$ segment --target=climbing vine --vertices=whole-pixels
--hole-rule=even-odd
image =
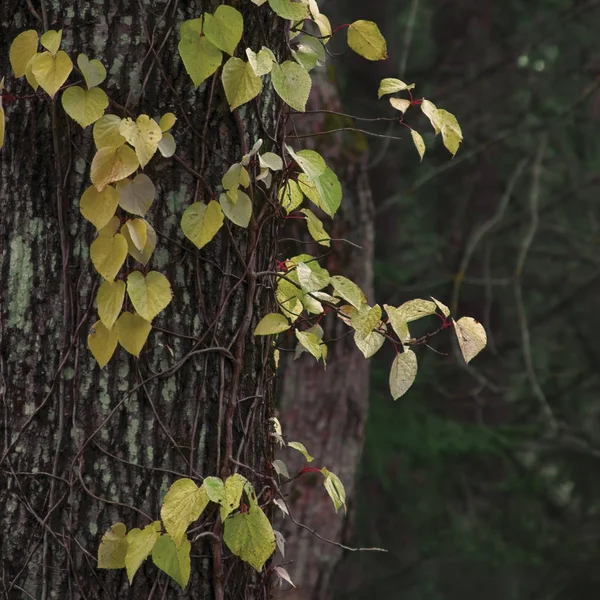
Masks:
[[[80,214],[96,228],[96,236],[90,247],[90,260],[102,280],[96,295],[97,316],[87,343],[100,368],[106,367],[119,345],[138,358],[150,336],[153,320],[172,302],[171,285],[163,273],[146,269],[158,242],[155,229],[145,218],[156,196],[155,184],[143,171],[157,153],[168,159],[176,153],[176,115],[169,112],[155,119],[146,114],[120,116],[106,112],[112,102],[101,87],[107,72],[100,59],[78,54],[75,64],[85,86],[66,83],[75,68],[69,55],[61,49],[62,31],[21,32],[9,48],[14,77],[25,77],[36,92],[40,87],[52,100],[60,91],[63,110],[82,128],[91,127],[96,150],[90,169],[90,185],[80,197]],[[272,337],[275,364],[279,359],[279,335],[293,331],[297,356],[306,351],[325,366],[328,348],[320,322],[327,316],[341,319],[353,332],[355,344],[368,360],[388,341],[397,349],[389,380],[391,395],[398,400],[415,381],[418,365],[414,349],[441,331],[453,327],[464,359],[468,363],[487,345],[484,328],[469,316],[454,320],[448,308],[436,298],[411,300],[399,306],[370,306],[361,288],[342,275],[331,275],[312,254],[300,254],[275,263],[270,270],[253,274],[272,282],[279,311],[263,315],[253,334]],[[242,13],[226,4],[180,24],[179,56],[195,88],[217,73],[230,109],[240,119],[240,111],[269,85],[290,110],[304,113],[312,85],[310,71],[326,61],[330,39],[345,30],[348,47],[370,62],[387,58],[386,42],[375,23],[363,20],[333,28],[314,0],[252,0],[258,10],[270,10],[289,23],[290,60],[282,60],[268,47],[239,49],[245,28]],[[251,482],[237,471],[237,467],[251,469],[227,455],[228,470],[203,479],[201,486],[188,477],[174,481],[163,499],[159,519],[139,530],[118,522],[103,536],[98,549],[98,569],[126,569],[130,583],[143,562],[151,555],[154,564],[184,588],[189,581],[191,544],[202,536],[220,539],[221,531],[202,526],[201,516],[218,509],[223,541],[232,553],[260,572],[278,544],[283,553],[283,539],[272,527],[264,510],[270,503],[289,513],[280,482],[291,479],[285,461],[275,459],[270,473],[252,473],[265,485],[258,495]],[[329,248],[332,242],[320,214],[333,219],[342,202],[342,188],[336,175],[317,151],[278,144],[272,139],[257,139],[222,175],[220,190],[210,190],[209,202],[193,201],[181,215],[181,231],[198,250],[210,243],[227,222],[245,229],[266,218],[302,219],[314,243]],[[463,137],[455,116],[426,99],[414,97],[415,86],[389,76],[381,81],[377,98],[387,97],[402,126],[408,129],[421,161],[426,151],[424,138],[404,120],[415,108],[425,115],[449,152],[455,156]],[[319,472],[336,511],[347,506],[342,481],[327,469],[307,466],[300,472]],[[271,419],[271,439],[301,453],[308,464],[314,460],[301,442],[286,442],[278,420]],[[411,334],[410,323],[433,314],[441,320],[438,329],[417,339]],[[3,79],[0,83],[0,148],[4,140],[4,115],[1,99],[6,96]],[[128,255],[138,264],[138,269],[123,272]],[[291,581],[283,566],[274,568],[280,578]]]

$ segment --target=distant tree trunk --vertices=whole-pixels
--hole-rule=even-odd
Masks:
[[[45,93],[34,95],[25,82],[6,77],[10,93],[30,98],[7,103],[6,142],[0,153],[0,279],[2,286],[0,321],[0,588],[4,598],[77,599],[215,598],[213,567],[216,545],[198,542],[192,547],[192,573],[186,593],[179,590],[147,560],[129,588],[124,571],[97,571],[95,551],[109,525],[121,520],[129,527],[143,526],[159,516],[160,499],[176,477],[220,475],[226,466],[227,408],[233,408],[233,458],[263,472],[273,456],[267,425],[272,412],[274,392],[269,343],[251,334],[260,316],[274,309],[272,295],[251,272],[273,270],[278,224],[274,218],[245,230],[232,226],[199,252],[184,238],[180,228],[181,214],[190,203],[210,199],[194,170],[215,190],[225,170],[258,138],[282,140],[283,131],[276,127],[280,106],[271,93],[248,106],[241,122],[228,109],[218,74],[195,91],[177,54],[178,24],[219,6],[218,0],[143,3],[74,1],[67,4],[10,0],[0,5],[0,74],[9,75],[9,43],[24,29],[64,29],[63,47],[74,61],[80,52],[101,60],[110,74],[103,87],[115,103],[109,111],[121,116],[158,115],[170,110],[179,118],[174,130],[180,159],[190,166],[185,169],[173,159],[155,158],[146,170],[157,186],[157,198],[147,218],[158,233],[158,245],[149,267],[166,274],[173,288],[173,302],[159,317],[139,361],[120,349],[104,371],[98,368],[85,342],[96,315],[94,300],[99,280],[88,258],[94,230],[79,213],[79,198],[89,183],[89,165],[94,152],[90,128],[83,130],[64,115],[58,93],[53,106]],[[244,47],[270,46],[279,57],[284,57],[287,33],[282,20],[248,2],[234,2],[246,19]],[[266,598],[268,584],[239,560],[224,561],[225,598]],[[130,258],[127,271],[139,267]],[[257,197],[255,215],[263,207]]]
[[[369,387],[369,363],[356,347],[347,326],[331,314],[320,322],[325,330],[324,340],[331,340],[326,370],[305,354],[295,361],[292,354],[286,354],[280,375],[280,418],[285,436],[290,441],[301,440],[320,465],[324,465],[339,476],[345,485],[351,508],[357,470],[363,443],[363,430],[367,412]],[[332,274],[342,274],[357,283],[371,301],[373,294],[372,258],[373,252],[373,204],[366,171],[366,143],[361,134],[342,137],[336,134],[317,144],[318,148],[342,182],[344,199],[330,231],[331,238],[344,238],[359,245],[362,250],[343,241],[332,241],[331,253],[323,262]],[[342,552],[338,547],[319,541],[306,530],[298,528],[287,519],[281,526],[287,542],[286,560],[294,561],[287,568],[298,588],[285,597],[307,600],[331,598],[330,580]],[[340,542],[344,539],[350,516],[336,515],[332,504],[321,483],[323,477],[307,474],[295,482],[289,499],[290,509],[294,519],[307,525],[326,538]],[[323,108],[340,112],[341,108],[337,87],[320,74],[316,79],[311,98],[312,109]],[[318,116],[300,116],[295,119],[295,129],[301,134],[350,125],[337,118]],[[327,249],[313,247],[313,254],[320,255]],[[286,460],[297,458],[286,454]]]

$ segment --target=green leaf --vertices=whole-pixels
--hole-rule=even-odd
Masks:
[[[227,478],[224,483],[224,497],[221,503],[220,515],[222,522],[235,510],[239,507],[242,493],[247,480],[246,478],[236,473]]]
[[[285,315],[289,318],[292,323],[298,318],[303,310],[303,305],[298,296],[302,294],[301,290],[288,280],[280,278],[277,283],[276,296],[280,308]]]
[[[204,22],[203,31],[208,40],[213,43],[216,47],[230,55],[233,55],[238,44],[241,39],[243,31],[243,18],[240,12],[231,6],[223,5],[219,5],[213,15],[206,13],[204,15]]]
[[[321,471],[325,478],[324,483],[325,488],[332,500],[336,512],[343,507],[346,513],[346,494],[344,486],[338,476],[322,467]]]
[[[373,331],[367,334],[356,331],[354,335],[354,340],[357,347],[362,352],[366,359],[372,357],[382,346],[385,340],[384,336],[376,331]]]
[[[358,332],[366,336],[367,335],[378,327],[381,321],[382,311],[381,307],[377,304],[371,308],[365,304],[353,313],[351,321],[353,328]]]
[[[278,193],[278,198],[282,205],[285,211],[289,214],[301,205],[303,198],[303,194],[297,182],[290,179],[280,189]]]
[[[315,151],[306,149],[295,152],[293,148],[286,145],[286,149],[305,174],[312,180],[318,178],[318,176],[324,173],[327,168],[326,162],[320,154]]]
[[[283,315],[279,313],[270,313],[261,319],[254,331],[254,335],[273,335],[290,329],[290,325],[287,318]]]
[[[269,48],[263,47],[257,54],[252,49],[248,48],[246,50],[248,61],[252,68],[256,76],[263,76],[270,73],[276,60],[274,54]]]
[[[396,356],[391,368],[389,379],[390,391],[395,401],[406,393],[413,383],[416,377],[418,365],[416,355],[412,350],[405,348],[404,352]]]
[[[322,357],[322,348],[321,341],[318,336],[314,333],[309,333],[306,331],[300,331],[296,330],[295,334],[298,341],[301,346],[318,360]]]
[[[292,50],[292,54],[295,60],[300,64],[308,71],[312,70],[315,66],[324,64],[326,59],[324,46],[321,40],[311,36],[303,35],[298,40],[298,45],[296,50]]]
[[[171,287],[169,281],[163,274],[156,271],[150,271],[145,277],[140,271],[133,271],[128,275],[127,284],[127,291],[132,304],[139,315],[150,323],[164,308],[170,304],[172,297]]]
[[[97,561],[97,568],[102,569],[118,569],[125,568],[125,559],[128,548],[128,544],[126,536],[126,526],[122,523],[117,523],[112,525],[110,530],[105,533],[98,548]]]
[[[330,247],[330,236],[324,229],[322,221],[316,217],[313,212],[308,209],[301,209],[301,213],[305,214],[307,218],[307,227],[310,235],[316,242],[326,247]]]
[[[300,442],[290,442],[289,441],[288,446],[296,450],[302,454],[305,458],[307,462],[311,462],[315,459],[308,452],[305,446]]]
[[[411,134],[413,142],[419,154],[421,160],[422,162],[426,149],[425,144],[423,139],[421,135],[415,130],[411,128]]]
[[[138,528],[132,529],[127,535],[128,548],[125,560],[125,564],[129,581],[131,583],[135,574],[143,562],[151,553],[155,544],[160,537],[161,521],[156,521],[141,530]]]
[[[164,498],[161,510],[161,518],[166,530],[170,535],[175,545],[179,547],[185,538],[185,533],[190,524],[198,519],[208,504],[209,499],[204,486],[199,487],[190,479],[185,478],[176,481],[172,484]]]
[[[372,61],[385,60],[387,57],[387,47],[386,42],[375,22],[359,20],[348,26],[348,44],[352,50],[361,56]]]
[[[201,37],[197,33],[189,32],[184,35],[178,45],[179,53],[183,61],[186,71],[191,78],[195,86],[197,87],[210,76],[215,73],[221,64],[223,56],[221,51],[205,37]]]
[[[203,15],[201,17],[194,19],[187,20],[181,23],[179,29],[180,37],[182,38],[189,34],[193,34],[202,35],[203,23]]]
[[[274,553],[276,545],[274,533],[268,518],[253,498],[254,494],[250,493],[250,506],[247,513],[240,512],[227,519],[224,524],[223,540],[233,554],[239,557],[260,572],[265,562]]]
[[[401,312],[400,309],[384,304],[384,307],[389,318],[389,321],[394,331],[402,343],[406,342],[410,337],[410,332],[407,323],[405,313]]]
[[[341,185],[335,173],[327,166],[325,171],[316,177],[312,178],[305,174],[300,174],[298,178],[298,182],[303,193],[315,204],[328,215],[333,217],[341,204],[342,196],[342,190]]]
[[[226,193],[220,194],[219,201],[221,207],[224,215],[235,224],[243,228],[247,228],[252,215],[252,203],[250,197],[245,193],[237,189],[237,200],[234,204]]]
[[[311,77],[305,68],[296,62],[286,61],[279,65],[274,65],[271,74],[271,79],[274,89],[284,102],[297,111],[304,112],[306,107],[312,84]]]
[[[203,486],[210,500],[218,504],[221,504],[225,496],[225,487],[223,482],[219,477],[210,476],[205,478],[203,482]]]
[[[430,315],[435,314],[437,308],[435,302],[419,299],[414,299],[404,303],[398,308],[399,314],[399,319],[407,323],[416,320],[423,318]]]
[[[474,319],[470,317],[462,317],[457,321],[453,321],[453,323],[463,358],[467,364],[484,349],[487,343],[487,336],[484,327]]]
[[[324,288],[330,283],[330,276],[328,271],[320,266],[315,260],[307,264],[301,262],[297,265],[296,270],[298,281],[302,287],[302,291],[306,293],[315,292]]]
[[[195,202],[185,210],[182,217],[181,226],[184,235],[199,248],[203,247],[211,241],[223,225],[223,212],[218,202],[211,200],[207,206],[201,202]]]
[[[191,568],[190,554],[191,548],[190,542],[185,538],[178,548],[174,541],[168,533],[160,537],[152,549],[152,558],[155,565],[164,572],[176,582],[184,589],[187,585],[190,576]]]
[[[82,127],[84,128],[96,122],[103,116],[105,111],[109,104],[108,98],[105,92],[99,88],[93,88],[86,91],[82,88],[78,86],[73,86],[66,89],[62,95],[61,102],[66,113]]]
[[[96,59],[89,60],[86,54],[79,54],[77,60],[77,64],[86,82],[86,86],[90,89],[99,85],[106,79],[107,72],[102,63]]]
[[[381,80],[378,92],[378,96],[379,100],[382,96],[389,94],[395,93],[406,90],[410,90],[416,87],[414,83],[409,85],[402,81],[398,79],[392,78],[385,78]]]
[[[231,110],[232,110],[256,97],[262,91],[262,79],[256,76],[250,64],[240,59],[232,57],[228,60],[223,69],[222,80],[228,102]]]
[[[330,281],[335,291],[336,295],[342,298],[359,310],[366,301],[365,296],[361,289],[352,281],[342,276],[332,276]]]
[[[268,0],[271,9],[279,16],[285,19],[295,21],[303,20],[309,16],[308,7],[304,3],[287,0]]]

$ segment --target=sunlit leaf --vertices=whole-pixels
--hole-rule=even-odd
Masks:
[[[130,239],[137,250],[141,252],[146,245],[147,235],[147,222],[141,218],[137,218],[126,221],[123,228],[127,229],[128,235],[126,239]]]
[[[297,21],[308,17],[309,12],[306,4],[289,0],[268,0],[270,8],[279,16],[288,20]]]
[[[436,136],[441,130],[442,126],[437,107],[431,102],[429,100],[423,99],[420,106],[423,113],[426,115],[434,129]]]
[[[284,209],[288,214],[290,213],[301,205],[303,198],[303,194],[297,182],[291,179],[286,182],[286,184],[279,189],[278,198]]]
[[[377,304],[371,308],[368,305],[364,304],[352,314],[352,327],[358,332],[366,336],[367,335],[378,327],[381,321],[382,311],[381,307]]]
[[[405,113],[407,109],[411,106],[410,100],[393,97],[389,99],[390,104],[396,109],[403,113]]]
[[[269,48],[263,47],[257,54],[252,49],[248,48],[246,50],[246,54],[249,63],[253,70],[255,75],[260,77],[270,73],[276,60],[274,54]]]
[[[430,315],[435,314],[437,308],[435,303],[431,301],[419,299],[411,300],[404,303],[398,308],[399,314],[399,319],[407,323],[416,320],[423,318]]]
[[[303,292],[309,293],[318,291],[329,285],[331,279],[328,271],[320,266],[315,260],[307,264],[300,262],[297,266],[296,273]]]
[[[462,131],[455,116],[444,109],[437,109],[437,117],[440,123],[443,140],[444,145],[450,153],[454,156],[458,150],[463,138]]]
[[[400,309],[384,304],[385,311],[388,315],[390,325],[391,323],[392,328],[402,343],[406,342],[410,337],[410,333],[406,319],[406,313],[402,312]]]
[[[354,337],[355,344],[365,357],[367,359],[371,357],[381,348],[385,341],[384,335],[376,331],[373,331],[366,334],[356,331]]]
[[[365,296],[361,289],[352,281],[342,276],[332,276],[330,281],[335,291],[335,294],[348,302],[353,306],[359,310],[366,301]]]
[[[431,297],[432,300],[440,311],[444,316],[445,317],[449,317],[450,315],[450,309],[444,304],[435,298]]]
[[[312,84],[311,77],[305,68],[299,64],[291,61],[286,61],[279,65],[274,65],[271,74],[271,79],[274,89],[284,102],[297,111],[304,112],[311,88]]]
[[[221,506],[220,511],[221,520],[223,521],[234,511],[239,507],[242,493],[245,485],[247,482],[246,478],[236,473],[227,478],[224,483],[224,499],[220,502]]]
[[[310,333],[305,331],[300,331],[296,330],[295,333],[297,339],[300,345],[313,356],[318,360],[322,357],[321,341],[318,336],[314,333]]]

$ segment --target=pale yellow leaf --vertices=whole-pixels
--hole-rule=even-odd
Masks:
[[[44,52],[36,55],[32,60],[32,71],[35,78],[44,91],[52,98],[66,81],[73,68],[72,62],[68,55],[63,51],[58,51],[55,56],[48,52]]]
[[[324,468],[320,470],[324,476],[324,485],[326,490],[333,502],[336,512],[343,507],[346,513],[346,494],[344,486],[338,476]]]
[[[138,159],[135,152],[129,147],[125,145],[117,148],[111,147],[100,148],[95,155],[92,161],[90,176],[92,182],[100,192],[109,184],[124,179],[136,171],[139,165]]]
[[[309,209],[302,209],[299,211],[307,216],[307,226],[309,233],[314,240],[321,245],[328,247],[330,247],[330,236],[324,229],[322,221]]]
[[[352,327],[358,332],[366,336],[367,335],[378,327],[381,321],[382,311],[381,307],[377,304],[371,308],[366,304],[361,306],[358,310],[353,312],[352,319]]]
[[[374,61],[385,60],[387,57],[387,47],[386,42],[379,29],[374,22],[362,20],[357,20],[348,27],[348,44],[352,50],[361,56],[369,60]]]
[[[130,118],[122,119],[119,128],[119,132],[126,140],[130,144],[134,147],[142,169],[150,160],[155,153],[162,136],[162,132],[160,126],[152,119],[147,115],[143,114],[138,116],[135,122]]]
[[[278,198],[282,205],[285,211],[289,214],[301,205],[303,198],[303,194],[297,182],[291,179],[289,179],[284,186],[279,189]]]
[[[62,30],[57,31],[53,30],[48,30],[41,36],[40,41],[41,45],[53,55],[56,55],[59,49],[62,38]]]
[[[410,333],[406,319],[406,314],[400,311],[400,309],[384,304],[384,307],[389,318],[389,323],[391,324],[392,328],[402,343],[406,342],[410,337]]]
[[[441,132],[442,126],[441,120],[439,116],[437,107],[429,100],[423,99],[421,103],[421,111],[426,115],[434,129],[436,135]]]
[[[164,275],[156,271],[151,271],[145,276],[137,270],[129,274],[127,281],[127,291],[133,305],[139,315],[150,323],[171,301],[172,295],[170,283]]]
[[[113,329],[118,334],[118,342],[126,351],[135,356],[138,357],[147,339],[152,327],[150,323],[137,314],[133,314],[129,312],[123,312],[117,320]]]
[[[127,241],[128,249],[129,254],[137,261],[144,265],[148,263],[157,244],[157,237],[155,231],[150,224],[146,222],[146,226],[147,230],[146,235],[146,243],[142,251],[139,251],[135,246],[129,234],[129,228],[125,226],[121,227],[121,232]]]
[[[271,74],[271,81],[274,88],[277,93],[289,106],[298,111],[304,112],[311,88],[312,82],[310,75],[304,67],[297,63],[292,61],[286,61],[279,65],[274,65]]]
[[[220,512],[221,520],[223,521],[235,510],[239,507],[242,493],[245,485],[247,482],[246,478],[236,473],[227,478],[224,483],[224,497],[220,503],[221,505]]]
[[[286,317],[279,313],[269,313],[263,317],[254,330],[254,335],[273,335],[290,329],[289,323]]]
[[[262,79],[256,76],[250,64],[238,58],[231,57],[224,66],[222,74],[222,81],[229,106],[232,111],[237,107],[246,103],[258,95],[262,89]]]
[[[147,238],[147,222],[141,218],[128,220],[125,224],[126,229],[127,227],[129,237],[138,251],[142,252],[146,244]]]
[[[409,85],[402,81],[398,79],[394,78],[385,78],[381,80],[378,92],[378,99],[385,95],[395,93],[406,90],[410,90],[416,87],[414,83]]]
[[[260,77],[269,74],[271,71],[275,62],[274,55],[270,49],[264,47],[256,54],[252,49],[248,48],[246,50],[248,61],[253,70],[255,75]]]
[[[382,346],[385,340],[384,336],[380,333],[376,331],[373,331],[367,334],[356,331],[354,335],[354,340],[357,347],[362,352],[366,359],[372,357]]]
[[[27,30],[16,36],[11,45],[9,51],[9,58],[15,77],[20,77],[26,74],[27,66],[29,62],[37,53],[38,41],[38,33],[34,30]]]
[[[397,110],[403,113],[411,106],[410,100],[393,97],[389,99],[390,104]]]
[[[159,540],[161,525],[159,520],[147,526],[142,531],[138,528],[132,529],[127,535],[128,548],[125,560],[127,573],[130,585],[135,574],[143,562],[150,555],[155,543]]]
[[[97,149],[106,148],[117,148],[124,145],[126,142],[125,138],[119,133],[121,118],[115,115],[108,114],[110,115],[105,115],[94,124],[93,131],[93,136]]]
[[[113,355],[117,345],[118,339],[116,331],[107,329],[101,321],[97,321],[91,328],[90,333],[87,339],[89,347],[100,368],[103,368],[109,361]]]
[[[208,205],[201,202],[197,202],[188,207],[184,212],[181,223],[181,227],[185,236],[199,248],[201,248],[211,241],[222,226],[223,222],[223,212],[218,202],[211,200]]]
[[[116,234],[112,237],[98,236],[92,243],[90,247],[90,257],[94,266],[99,274],[109,281],[113,281],[119,271],[125,260],[127,255],[127,240],[120,234]]]
[[[295,449],[303,455],[307,462],[311,462],[315,459],[309,453],[306,448],[305,445],[300,442],[291,441],[287,445],[291,448]]]
[[[85,80],[88,89],[94,88],[105,81],[107,74],[105,67],[99,60],[95,59],[89,60],[86,54],[79,54],[77,60],[77,64]]]
[[[403,353],[397,355],[392,365],[389,378],[390,391],[395,400],[405,394],[412,385],[416,377],[418,365],[416,355],[412,350],[405,348]]]
[[[415,130],[411,128],[411,136],[414,144],[417,150],[422,162],[426,149],[425,144],[423,139],[421,135]]]

